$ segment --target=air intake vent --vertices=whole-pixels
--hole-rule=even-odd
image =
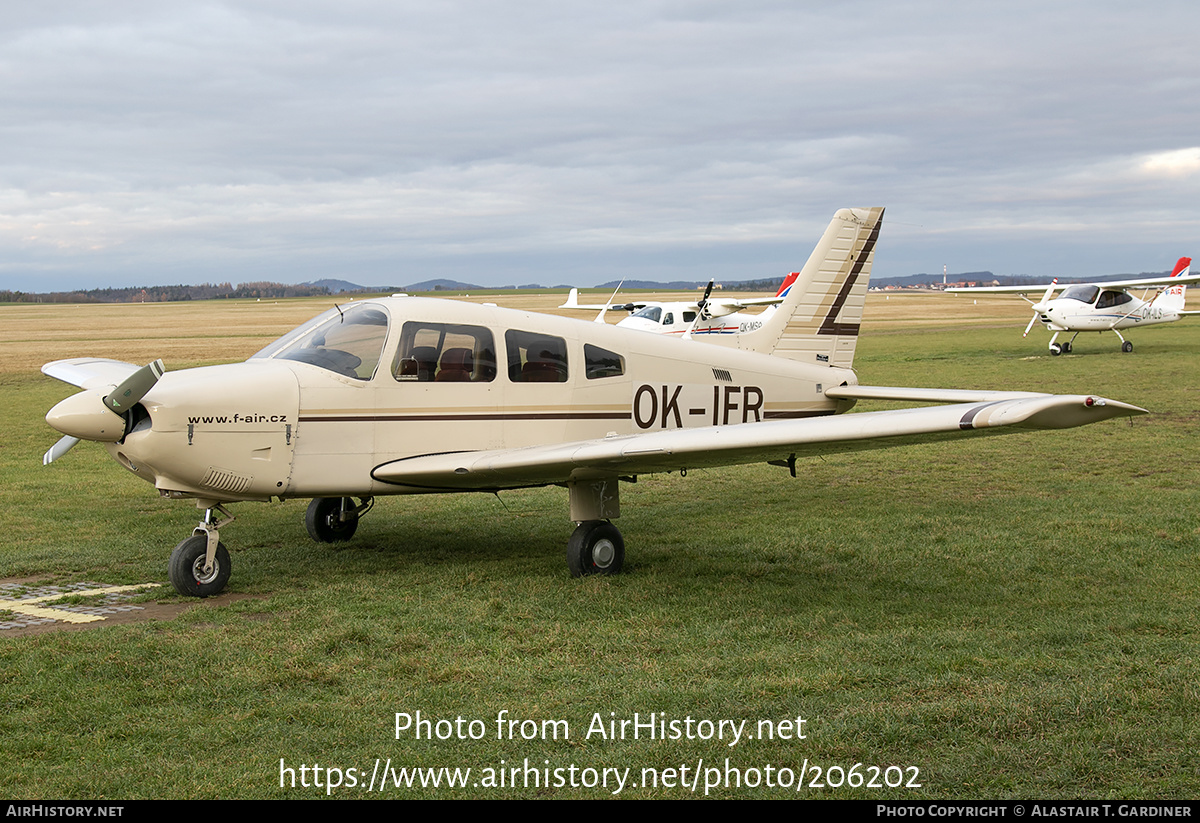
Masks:
[[[201,485],[218,490],[236,493],[240,493],[248,489],[252,482],[252,478],[228,471],[211,467],[201,482]]]
[[[732,383],[733,381],[731,375],[727,370],[714,368],[712,370],[715,379],[726,382]]]

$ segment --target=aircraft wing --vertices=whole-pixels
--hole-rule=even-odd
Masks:
[[[1043,292],[1049,288],[1060,289],[1056,282],[1040,284],[1016,286],[965,287],[953,288],[954,287],[944,289],[944,293],[997,293],[1020,294]],[[1065,284],[1061,288],[1067,288]]]
[[[803,419],[777,420],[716,427],[671,430],[522,448],[428,455],[401,459],[378,466],[371,475],[381,482],[433,490],[491,490],[543,485],[597,478],[790,459],[1024,430],[1067,428],[1112,418],[1148,413],[1140,407],[1092,396],[1031,394],[1015,397],[949,405]]]
[[[116,360],[97,358],[74,358],[55,361],[45,364],[41,370],[43,374],[83,389],[92,389],[104,386],[117,386],[141,367],[134,364]]]
[[[747,307],[771,305],[776,305],[782,302],[786,298],[781,296],[773,296],[771,297],[736,299],[712,299],[709,301],[710,305],[718,306],[729,309],[726,313],[731,313]]]
[[[638,309],[645,307],[646,302],[632,301],[627,301],[619,303],[591,304],[582,304],[578,302],[578,288],[571,288],[567,300],[557,308],[564,309],[591,310],[609,310],[613,309],[628,310],[632,307]]]
[[[1102,288],[1115,289],[1146,287],[1162,285],[1188,285],[1200,282],[1200,275],[1182,275],[1173,277],[1169,276],[1126,280],[1098,281],[1088,284]],[[1078,284],[1062,283],[1044,283],[1035,285],[949,288],[943,290],[948,293],[999,293],[1020,294],[1035,293],[1044,291],[1052,286],[1058,291]]]

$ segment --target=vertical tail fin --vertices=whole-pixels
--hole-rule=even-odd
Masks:
[[[1174,312],[1178,312],[1184,309],[1186,297],[1186,285],[1169,286],[1152,301],[1151,306]],[[1171,276],[1187,276],[1190,271],[1191,258],[1182,257],[1177,261]]]
[[[758,330],[735,335],[738,347],[800,361],[848,368],[852,365],[868,287],[873,254],[882,222],[884,208],[842,209],[837,212],[797,278],[791,283],[785,299]]]

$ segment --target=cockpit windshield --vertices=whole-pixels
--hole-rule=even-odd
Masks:
[[[632,317],[644,318],[655,323],[659,323],[662,313],[661,307],[655,306],[648,306],[632,314]]]
[[[330,310],[280,338],[254,355],[251,359],[260,358],[287,359],[310,364],[357,380],[369,380],[373,375],[380,360],[382,348],[387,336],[389,322],[387,313],[377,305],[360,304]]]
[[[1099,293],[1099,288],[1094,285],[1074,285],[1066,289],[1060,294],[1060,298],[1072,299],[1080,301],[1087,304],[1093,304]]]

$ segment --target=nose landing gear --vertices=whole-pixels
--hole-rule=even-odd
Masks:
[[[168,577],[175,590],[182,595],[202,598],[219,594],[227,585],[231,572],[231,562],[227,549],[219,540],[219,529],[231,522],[234,518],[221,504],[215,504],[205,508],[204,516],[190,537],[178,544],[172,552],[168,564]],[[218,512],[224,517],[214,523],[214,512]]]

